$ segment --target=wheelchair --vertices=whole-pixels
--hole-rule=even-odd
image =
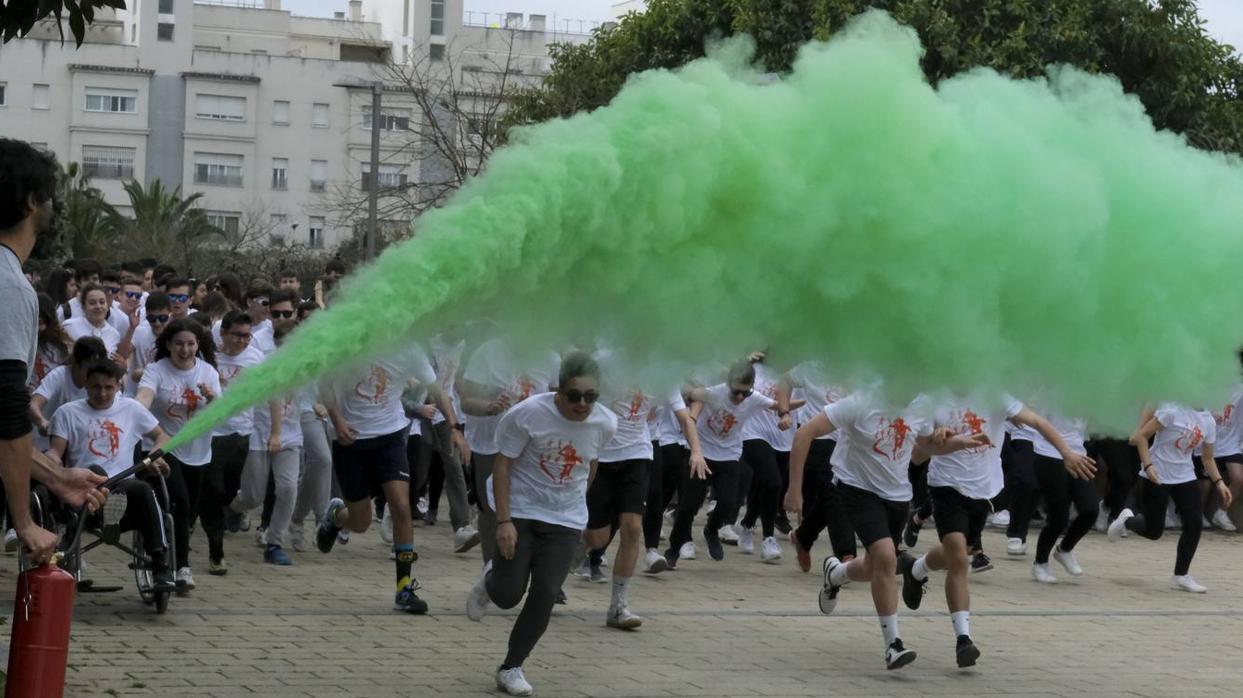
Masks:
[[[141,525],[131,530],[128,545],[124,539],[125,533],[121,529],[121,521],[126,511],[128,499],[124,493],[110,493],[101,510],[93,514],[64,506],[42,485],[32,488],[31,498],[32,516],[37,524],[57,534],[59,538],[60,567],[74,576],[78,593],[109,593],[122,590],[122,586],[98,585],[84,575],[83,555],[102,545],[113,546],[130,557],[129,568],[133,572],[138,593],[142,601],[161,615],[165,613],[174,590],[157,588],[155,579],[156,571],[151,557],[147,555]],[[168,493],[163,475],[148,480],[155,489],[167,541],[166,558],[171,565],[176,558],[172,516],[167,509]],[[23,557],[21,564],[23,568],[27,565]],[[91,540],[83,542],[88,535]]]

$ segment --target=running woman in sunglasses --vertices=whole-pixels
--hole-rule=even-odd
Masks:
[[[508,410],[495,430],[498,452],[484,494],[497,514],[496,541],[498,551],[466,598],[466,613],[471,620],[481,620],[490,602],[503,609],[514,608],[526,595],[526,601],[511,630],[507,655],[495,675],[497,688],[510,695],[529,696],[534,692],[521,667],[547,628],[556,598],[577,551],[583,529],[589,521],[586,492],[596,473],[598,456],[617,431],[617,417],[598,403],[600,381],[598,364],[586,353],[572,351],[560,364],[557,392],[534,395]]]

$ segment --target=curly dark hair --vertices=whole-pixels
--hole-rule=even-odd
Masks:
[[[41,205],[53,198],[56,191],[59,169],[56,159],[51,153],[38,149],[23,141],[0,137],[0,231],[7,231],[26,219],[29,214],[29,199],[33,196],[35,203]]]
[[[216,368],[215,347],[211,331],[192,319],[186,318],[172,321],[166,326],[157,339],[155,359],[156,362],[172,356],[168,346],[177,333],[189,332],[195,335],[198,341],[198,356],[212,366]]]

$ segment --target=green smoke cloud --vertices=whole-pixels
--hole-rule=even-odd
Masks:
[[[668,370],[769,345],[788,361],[821,357],[840,379],[880,375],[895,394],[940,387],[1006,390],[1022,396],[1043,389],[1044,401],[1118,431],[1129,430],[1143,401],[1169,398],[1213,403],[1237,377],[1242,285],[1236,282],[1243,245],[1243,170],[1236,159],[1192,149],[1177,135],[1159,132],[1115,80],[1057,67],[1043,80],[1017,81],[980,69],[930,87],[919,68],[921,48],[914,32],[875,11],[859,18],[831,41],[806,45],[791,74],[773,82],[750,67],[748,42],[731,40],[683,69],[636,74],[608,108],[521,130],[447,206],[421,217],[418,237],[391,249],[344,288],[331,310],[316,317],[263,367],[248,374],[178,435],[178,442],[198,435],[231,412],[299,385],[344,362],[430,334],[441,322],[490,317],[519,342],[548,347],[597,338]]]

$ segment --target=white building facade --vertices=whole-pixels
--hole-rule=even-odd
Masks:
[[[130,11],[99,13],[82,47],[75,49],[71,39],[62,45],[54,26],[42,26],[31,36],[0,45],[0,133],[47,147],[63,162],[80,162],[107,200],[125,212],[129,203],[122,184],[131,179],[203,194],[202,205],[214,223],[223,230],[259,229],[275,243],[331,248],[353,235],[354,223],[333,214],[333,192],[345,187],[362,188],[370,165],[371,85],[393,70],[387,63],[422,61],[452,63],[456,70],[483,70],[491,53],[513,46],[511,62],[526,80],[537,80],[546,72],[548,43],[585,38],[545,31],[541,16],[512,15],[508,29],[464,24],[462,0],[353,0],[333,19],[299,17],[281,9],[277,0],[133,0]],[[410,95],[391,85],[384,94],[381,186],[418,182],[426,162],[403,153],[402,134],[418,116]]]

